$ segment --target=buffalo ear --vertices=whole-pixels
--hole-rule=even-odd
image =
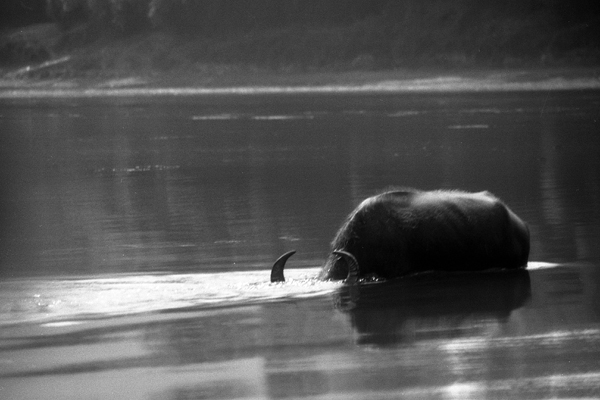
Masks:
[[[345,284],[352,285],[356,284],[359,276],[360,270],[358,262],[354,256],[348,252],[339,250],[336,250],[332,253],[341,257],[342,257],[348,266],[348,274],[345,280]]]
[[[272,268],[271,275],[271,282],[285,282],[284,273],[284,269],[286,261],[297,251],[293,250],[280,256],[275,262]]]

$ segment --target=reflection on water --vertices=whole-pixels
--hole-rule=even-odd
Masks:
[[[507,398],[596,397],[600,394],[597,384],[600,375],[597,360],[600,355],[600,310],[598,306],[598,267],[562,266],[524,271],[497,271],[484,274],[439,275],[428,274],[392,282],[363,285],[351,308],[344,301],[348,288],[332,288],[333,293],[299,299],[290,297],[274,301],[214,308],[199,307],[117,318],[81,320],[79,324],[20,324],[4,326],[0,333],[0,384],[10,398],[57,398],[72,399],[101,397],[136,399],[341,397],[358,398]]]
[[[529,274],[526,270],[512,270],[508,271],[494,271],[474,274],[470,273],[451,274],[445,273],[429,273],[383,283],[366,284],[354,287],[341,287],[339,295],[340,308],[347,310],[351,317],[352,325],[358,334],[358,343],[380,345],[392,344],[451,336],[453,331],[457,336],[472,335],[484,331],[498,322],[505,322],[513,310],[522,307],[531,296]]]
[[[600,227],[599,92],[449,94],[198,96],[194,97],[0,100],[0,394],[9,398],[47,399],[114,398],[141,399],[235,398],[491,398],[598,397],[600,333]],[[476,274],[424,275],[352,288],[315,280],[316,268],[326,257],[330,241],[342,220],[362,199],[390,185],[492,191],[531,225],[533,260],[563,263],[548,269],[532,263],[530,270]],[[268,267],[280,254],[296,248],[285,284],[270,284]]]

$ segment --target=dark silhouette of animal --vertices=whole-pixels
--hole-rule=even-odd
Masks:
[[[360,278],[375,277],[389,279],[423,271],[478,271],[497,268],[507,269],[524,268],[527,264],[530,246],[530,236],[528,226],[499,199],[487,191],[475,193],[439,190],[435,191],[421,191],[413,189],[401,189],[380,194],[366,199],[348,216],[336,235],[331,245],[332,251],[320,274],[320,278],[336,280],[344,279],[351,284]],[[284,281],[283,269],[286,261],[294,252],[285,253],[272,268],[271,282]]]

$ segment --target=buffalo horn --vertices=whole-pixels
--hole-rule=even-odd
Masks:
[[[348,274],[346,278],[345,283],[351,285],[356,284],[358,279],[359,273],[359,265],[355,257],[351,254],[347,252],[338,250],[332,252],[343,258],[348,266]]]
[[[279,257],[274,264],[272,268],[271,275],[271,282],[285,282],[284,273],[284,269],[287,259],[297,252],[293,250],[288,252],[287,252]]]

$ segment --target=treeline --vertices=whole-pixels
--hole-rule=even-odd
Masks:
[[[46,22],[50,19],[49,18],[46,7],[46,0],[28,0],[14,1],[7,0],[0,2],[0,31],[4,29],[23,26],[31,24]]]
[[[491,3],[474,0],[455,0],[451,2],[440,0],[421,1],[415,0],[110,0],[45,0],[45,6],[48,16],[65,27],[82,22],[93,22],[108,28],[130,31],[154,27],[175,29],[181,31],[206,34],[227,33],[252,29],[263,29],[297,24],[314,26],[348,24],[374,16],[381,17],[388,23],[404,23],[408,18],[425,21],[430,17],[438,15],[446,19],[461,17],[472,19],[466,24],[481,25],[501,17],[512,17],[518,20],[525,19],[534,24],[537,17],[543,16],[558,29],[573,24],[597,22],[600,11],[600,2],[593,0],[505,0]],[[29,14],[39,14],[39,3],[44,0],[27,0],[19,7]],[[435,29],[435,25],[426,25],[422,29]],[[14,5],[8,8],[16,8],[20,6]]]
[[[147,28],[167,28],[182,32],[201,34],[212,36],[216,34],[228,34],[235,32],[286,26],[292,24],[313,25],[325,25],[350,23],[381,12],[392,2],[387,0],[217,0],[46,0],[48,14],[65,28],[84,21],[94,23],[105,28],[130,32]]]
[[[496,3],[477,0],[149,0],[28,0],[27,7],[38,10],[30,15],[39,15],[40,8],[66,32],[76,27],[85,27],[85,37],[125,37],[142,33],[160,32],[177,36],[178,59],[184,58],[192,62],[209,62],[267,64],[276,68],[289,66],[314,67],[351,64],[359,67],[382,68],[420,64],[452,65],[459,66],[475,64],[509,64],[513,62],[545,63],[554,60],[600,62],[600,0],[504,0]]]
[[[484,2],[477,0],[343,0],[47,0],[47,11],[52,18],[66,28],[84,22],[94,25],[100,30],[127,33],[158,29],[184,34],[193,34],[203,38],[227,38],[227,42],[204,44],[198,51],[224,62],[266,62],[275,66],[304,63],[318,67],[327,64],[354,62],[366,66],[394,66],[413,63],[468,64],[485,62],[506,63],[513,59],[538,60],[600,53],[600,2],[596,0],[506,0],[499,2]]]

